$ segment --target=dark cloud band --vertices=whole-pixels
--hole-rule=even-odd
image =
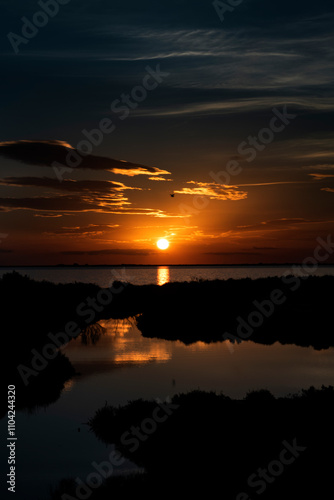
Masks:
[[[154,167],[150,167],[135,163],[87,154],[74,148],[64,141],[30,141],[20,140],[0,143],[0,156],[30,165],[45,167],[52,167],[72,169],[73,168],[108,171],[118,174],[131,176],[138,175],[151,175],[169,174],[170,172]]]

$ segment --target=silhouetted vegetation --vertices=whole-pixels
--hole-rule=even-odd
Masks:
[[[93,489],[88,486],[88,490],[92,492],[86,497],[92,500],[109,500],[114,498],[118,495],[133,495],[135,499],[139,492],[143,493],[146,499],[149,498],[156,499],[158,494],[157,491],[157,485],[154,485],[149,479],[147,474],[130,474],[125,475],[112,476],[110,479],[105,480],[101,486],[96,489]],[[76,491],[78,485],[73,478],[69,478],[61,480],[58,485],[50,490],[50,496],[48,500],[69,500],[78,498]]]
[[[293,344],[301,346],[311,346],[318,350],[334,346],[334,334],[328,326],[332,321],[332,292],[334,284],[334,277],[318,277],[312,276],[300,281],[298,289],[293,290],[298,284],[292,276],[284,282],[279,278],[247,279],[220,281],[208,281],[185,283],[168,283],[156,290],[150,297],[137,321],[138,327],[145,337],[156,337],[173,340],[180,340],[186,344],[198,341],[210,342],[223,340],[225,332],[243,340],[251,340],[255,342],[269,345],[278,341],[282,344]],[[254,305],[255,301],[262,304],[269,299],[275,289],[281,292],[280,299],[283,303],[272,308],[273,312],[269,314],[270,306],[266,303],[267,317]],[[242,330],[243,338],[239,337],[238,328],[241,321],[237,318],[242,318]],[[247,319],[253,314],[252,319],[254,326]]]
[[[38,282],[14,272],[4,275],[0,280],[0,292],[2,299],[1,310],[2,340],[0,360],[2,365],[6,365],[6,374],[1,383],[4,389],[9,384],[16,385],[16,409],[31,409],[37,406],[44,406],[57,400],[66,381],[73,377],[75,371],[69,360],[63,355],[59,353],[47,361],[46,366],[34,375],[28,377],[28,385],[25,385],[18,371],[18,365],[26,366],[32,370],[31,362],[34,357],[32,349],[40,354],[45,345],[50,344],[49,332],[56,333],[63,331],[67,321],[73,320],[74,309],[78,300],[86,298],[88,293],[94,293],[99,288],[93,285],[74,284],[70,285],[57,285],[46,281]],[[6,412],[7,403],[3,398],[0,405],[0,414],[1,418]],[[42,367],[43,361],[36,361]]]
[[[99,323],[95,323],[97,324],[90,325],[83,329],[81,333],[81,341],[84,345],[88,345],[90,344],[95,345],[105,333],[106,329],[102,327]]]
[[[16,272],[12,272],[4,275],[0,280],[2,341],[0,360],[1,364],[6,366],[6,377],[2,380],[1,384],[5,392],[7,384],[12,384],[16,386],[16,409],[22,409],[49,404],[57,400],[66,381],[73,377],[75,371],[69,360],[63,355],[59,354],[51,359],[47,359],[46,368],[36,372],[32,364],[36,352],[43,357],[43,350],[46,345],[55,344],[48,335],[51,333],[58,336],[57,347],[72,338],[64,334],[66,325],[71,322],[75,323],[77,332],[73,339],[82,332],[82,343],[96,343],[103,331],[102,327],[94,322],[87,324],[85,317],[78,315],[77,308],[81,303],[85,303],[88,297],[94,298],[101,289],[97,285],[80,283],[66,284],[56,284],[45,281],[35,281]],[[36,376],[27,374],[28,385],[25,385],[18,370],[19,365],[27,367],[35,372]],[[6,413],[7,404],[4,398],[0,404],[0,418]],[[96,313],[96,321],[103,316]],[[43,361],[37,360],[39,366],[43,366]]]
[[[334,444],[334,433],[331,414],[334,402],[334,387],[323,387],[319,391],[312,387],[298,394],[282,398],[276,398],[267,391],[252,392],[242,400],[234,400],[222,395],[198,391],[174,396],[171,403],[179,408],[172,411],[165,421],[158,423],[154,431],[138,442],[138,446],[130,445],[129,432],[136,428],[145,436],[144,424],[158,406],[158,402],[138,400],[119,408],[106,406],[98,410],[88,424],[100,440],[114,444],[125,457],[145,468],[146,474],[123,478],[111,477],[102,487],[93,492],[92,499],[108,499],[112,493],[130,494],[135,492],[145,494],[145,498],[152,498],[158,494],[168,495],[205,494],[210,498],[214,494],[222,498],[236,499],[242,491],[250,497],[278,500],[285,498],[326,498],[326,493],[331,492],[332,472],[331,450]],[[265,470],[267,479],[261,479],[260,469]],[[54,500],[62,497],[54,494]],[[71,492],[75,491],[73,482]]]
[[[23,385],[20,376],[16,370],[11,370],[8,374],[7,379],[16,386],[16,400],[15,404],[17,409],[24,409],[33,412],[36,407],[45,407],[57,401],[64,387],[64,384],[75,375],[75,370],[67,357],[58,351],[57,356],[49,362],[45,369],[37,376],[33,376],[29,378],[29,384],[26,386]],[[6,410],[4,407],[3,415]]]

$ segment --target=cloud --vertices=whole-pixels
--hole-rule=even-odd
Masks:
[[[184,218],[184,215],[169,214],[160,209],[142,208],[132,208],[125,206],[130,204],[120,194],[113,197],[106,195],[97,197],[88,193],[88,195],[63,195],[52,197],[37,197],[15,198],[0,198],[0,209],[7,211],[19,209],[23,209],[43,212],[43,217],[45,217],[47,211],[64,213],[73,212],[84,212],[107,213],[119,215],[140,215],[151,216],[159,218]]]
[[[34,214],[38,217],[60,217],[69,212],[85,212],[108,213],[119,215],[142,215],[151,216],[159,218],[181,218],[185,216],[174,214],[169,214],[160,209],[140,208],[130,208],[131,204],[122,192],[128,190],[144,190],[143,188],[131,187],[127,186],[120,182],[96,180],[64,180],[60,183],[57,179],[33,177],[7,177],[0,180],[0,185],[24,187],[37,187],[48,188],[53,190],[74,193],[72,194],[60,194],[57,196],[51,196],[47,193],[42,197],[28,197],[16,198],[12,197],[4,198],[0,198],[0,211],[9,211],[17,209],[24,209],[44,212],[41,214]],[[63,212],[61,214],[53,212]]]
[[[64,196],[50,197],[10,198],[0,198],[0,207],[8,209],[27,209],[41,211],[70,212],[85,212],[89,211],[104,212],[111,212],[113,206],[122,205],[126,202],[122,199],[118,199],[108,198],[96,200],[93,198],[75,195],[62,195]]]
[[[50,213],[46,213],[44,214],[34,214],[35,217],[48,218],[58,218],[63,216],[63,214],[56,214]]]
[[[254,250],[264,250],[268,251],[277,250],[282,250],[282,248],[272,247],[268,247],[265,246],[261,247],[253,247]]]
[[[170,174],[168,171],[159,169],[155,167],[142,167],[144,166],[131,167],[131,164],[127,164],[129,165],[119,168],[106,169],[115,174],[125,175],[131,177],[138,175],[150,175],[155,176]],[[153,179],[156,180],[161,180],[159,179]]]
[[[321,180],[329,178],[334,178],[334,174],[324,174],[314,173],[310,173],[312,174],[308,174],[308,175],[313,177],[315,181],[316,180]]]
[[[275,181],[271,182],[254,183],[248,184],[238,184],[238,187],[249,187],[268,186],[276,185],[291,184],[302,184],[306,182],[307,181]]]
[[[149,177],[149,180],[156,181],[172,181],[172,179],[168,179],[161,177]]]
[[[59,191],[80,192],[88,192],[93,194],[104,193],[110,194],[114,193],[115,195],[124,190],[142,190],[142,188],[131,187],[127,186],[120,182],[96,180],[64,180],[60,183],[56,178],[38,177],[7,177],[0,180],[0,185],[16,186],[23,187],[41,187]]]
[[[105,249],[101,250],[89,250],[85,251],[79,250],[63,251],[59,254],[66,255],[88,255],[92,256],[111,255],[119,255],[142,256],[146,256],[151,255],[154,251],[150,249]]]
[[[245,199],[247,198],[247,192],[239,190],[237,186],[230,186],[213,183],[209,183],[192,181],[188,181],[187,184],[193,184],[197,187],[187,188],[183,188],[180,190],[175,191],[175,193],[182,194],[191,195],[206,196],[210,199],[221,200],[225,201],[227,200],[231,200],[235,201]]]
[[[0,143],[0,155],[6,158],[22,162],[30,165],[47,166],[51,166],[53,161],[57,161],[61,162],[64,161],[65,157],[69,150],[73,150],[72,146],[68,143],[64,141],[55,140],[43,141],[36,141],[21,140],[17,141],[8,141]]]
[[[216,251],[218,252],[205,252],[204,255],[208,255],[223,256],[232,256],[249,255],[258,255],[258,252],[251,252],[247,251],[241,252],[223,252]]]
[[[271,108],[273,104],[277,107],[282,106],[286,104],[286,98],[280,96],[276,97],[274,103],[272,96],[260,97],[253,98],[249,97],[236,100],[231,99],[223,101],[219,100],[207,102],[174,105],[174,107],[164,108],[144,109],[137,112],[138,115],[147,116],[185,116],[189,115],[204,116],[219,115],[233,113],[240,113],[266,109]],[[334,110],[334,99],[330,98],[322,99],[317,99],[313,97],[303,98],[295,98],[289,98],[289,107],[313,110],[326,111]],[[332,154],[303,155],[302,157],[331,156]]]
[[[315,170],[315,169],[322,170],[334,170],[334,164],[316,164],[314,165],[310,165],[302,167],[303,169],[310,170],[310,169]]]
[[[261,222],[256,224],[241,226],[237,226],[237,231],[265,231],[267,230],[272,231],[286,229],[294,229],[297,225],[308,224],[313,224],[330,222],[331,221],[317,220],[313,220],[301,218],[280,218],[282,219],[277,219],[266,221]]]
[[[250,89],[249,94],[257,94],[257,90],[268,90],[269,107],[272,103],[272,91],[281,91],[282,98],[290,89],[289,97],[294,95],[301,102],[305,100],[305,93],[297,93],[295,89],[301,87],[312,91],[315,86],[330,87],[333,72],[331,63],[332,51],[328,47],[332,45],[333,39],[332,27],[333,15],[330,11],[327,19],[307,14],[304,9],[305,3],[297,2],[299,13],[283,20],[274,11],[263,14],[264,3],[252,2],[239,7],[237,16],[231,15],[223,30],[215,23],[220,21],[212,15],[209,25],[200,18],[211,10],[201,7],[201,13],[197,12],[197,29],[186,27],[190,12],[185,15],[186,20],[169,28],[149,25],[135,27],[129,26],[114,27],[113,36],[120,37],[121,30],[127,32],[126,40],[119,40],[118,50],[106,55],[102,60],[132,62],[141,60],[168,59],[165,63],[176,69],[173,83],[175,87],[191,89],[195,87],[204,89],[225,88]],[[157,112],[167,113],[200,112],[204,110],[196,108],[198,101],[193,104],[176,107],[173,101]],[[103,31],[106,40],[110,35],[110,26],[106,25]],[[212,102],[207,104],[212,107],[204,112],[216,113],[217,109]],[[287,4],[280,12],[291,12],[291,5]],[[317,106],[317,102],[309,101],[311,106]],[[325,106],[326,98],[319,104]],[[326,5],[327,12],[331,10],[330,6]],[[182,57],[182,65],[177,61]],[[200,107],[208,105],[201,102]],[[285,27],[282,33],[282,21]],[[316,45],[317,51],[312,50]]]
[[[332,192],[334,193],[334,188],[330,188],[326,187],[328,188],[324,188],[320,189],[323,191]]]
[[[298,155],[298,158],[307,159],[313,159],[330,158],[334,157],[334,153],[332,150],[328,150],[326,151],[319,151],[312,153],[308,153],[300,155]],[[313,168],[315,168],[314,165]]]
[[[45,177],[41,178],[37,177],[7,177],[0,180],[0,185],[24,187],[39,187],[67,193],[53,196],[46,192],[43,196],[26,197],[18,198],[11,197],[5,198],[0,198],[0,206],[2,210],[10,211],[17,209],[24,209],[44,212],[41,214],[34,214],[40,217],[60,217],[67,212],[83,212],[112,213],[120,215],[148,215],[161,218],[168,217],[179,217],[176,215],[168,214],[161,210],[145,208],[129,208],[131,204],[124,195],[124,190],[143,190],[143,188],[129,187],[120,182],[99,180],[63,180],[61,183],[56,179]]]
[[[110,225],[108,224],[88,224],[90,225],[82,226],[66,227],[62,227],[51,232],[47,232],[46,234],[51,234],[74,235],[79,235],[83,236],[92,235],[90,236],[103,234],[105,232],[109,232],[115,229],[121,227],[117,224]]]
[[[182,219],[191,217],[191,215],[189,214],[184,214],[182,215],[166,213],[163,211],[159,209],[142,208],[136,209],[126,208],[122,208],[122,210],[120,211],[112,211],[112,213],[120,215],[142,215],[153,216],[159,218],[178,218]]]
[[[63,167],[80,169],[101,170],[128,176],[143,175],[155,176],[169,174],[170,172],[154,167],[150,167],[139,164],[128,162],[124,160],[119,160],[87,154],[79,150],[74,148],[69,144],[63,141],[54,140],[50,141],[34,141],[20,140],[0,143],[0,156],[27,164],[43,167],[51,167],[55,166],[60,169]]]

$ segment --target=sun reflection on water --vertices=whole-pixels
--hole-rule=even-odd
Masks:
[[[165,283],[169,283],[170,279],[170,276],[169,267],[158,267],[157,270],[157,284],[160,286],[164,285]]]
[[[96,343],[82,343],[80,338],[75,339],[70,342],[64,351],[80,374],[113,369],[117,366],[133,365],[137,366],[154,362],[159,363],[164,363],[170,360],[172,356],[172,345],[160,339],[151,339],[143,337],[137,328],[135,322],[135,318],[127,319],[110,319],[100,320],[97,324],[104,333],[101,335]],[[72,390],[69,384],[67,390]]]

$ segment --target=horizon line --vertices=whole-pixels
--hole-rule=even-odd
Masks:
[[[276,266],[302,266],[304,262],[268,263],[264,263],[260,262],[258,263],[251,263],[229,264],[135,264],[131,263],[127,264],[79,264],[75,263],[71,264],[25,264],[1,265],[0,263],[0,268],[16,268],[39,267],[53,267],[57,268],[66,267],[135,267],[237,267]],[[334,266],[334,263],[318,263],[316,267],[325,267]]]

